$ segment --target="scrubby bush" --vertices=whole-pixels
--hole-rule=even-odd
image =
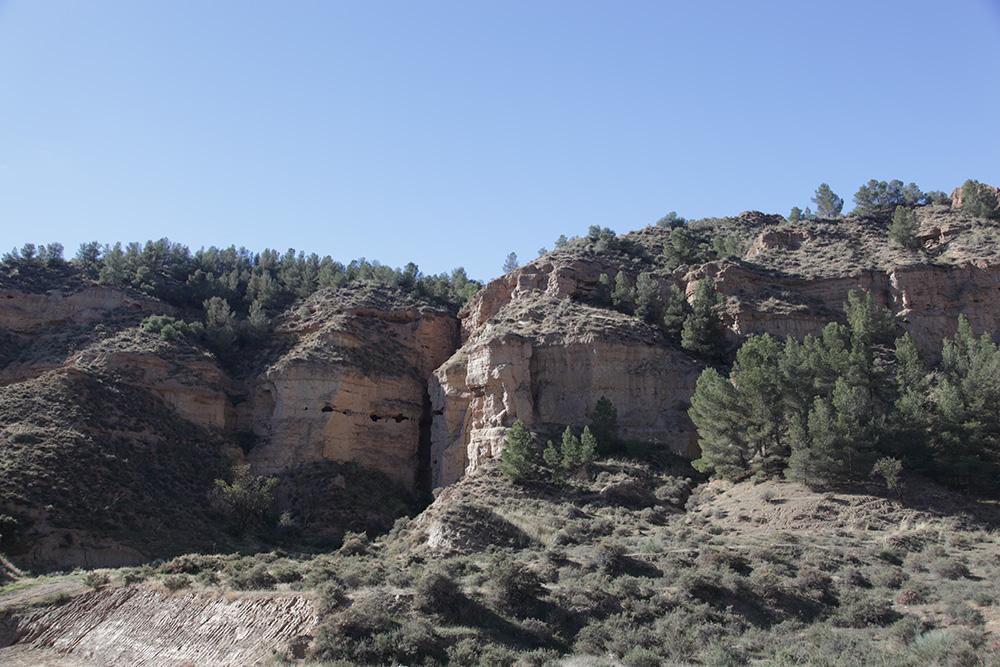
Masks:
[[[211,497],[216,507],[230,518],[235,529],[242,533],[246,532],[250,527],[260,525],[271,512],[274,502],[274,494],[278,481],[275,477],[260,476],[252,474],[250,466],[241,464],[233,466],[231,483],[221,479],[215,480],[215,486]]]
[[[83,576],[83,583],[87,586],[95,590],[99,590],[104,588],[109,585],[110,581],[109,575],[103,572],[91,571]]]
[[[259,563],[252,565],[245,563],[232,563],[225,568],[225,573],[230,586],[239,590],[260,590],[273,588],[277,582],[264,563]]]
[[[200,322],[188,322],[165,315],[155,315],[145,318],[141,324],[142,330],[155,335],[159,335],[162,339],[170,341],[185,337],[198,338],[204,333],[204,329]]]
[[[843,596],[833,618],[835,623],[843,627],[862,628],[872,626],[884,626],[894,621],[897,616],[889,601],[863,591],[855,590],[848,590]]]
[[[419,579],[414,591],[413,603],[415,608],[428,613],[436,613],[447,618],[454,617],[457,611],[456,606],[461,600],[462,596],[460,588],[456,582],[445,573],[439,570],[430,570]]]
[[[175,592],[179,590],[185,589],[190,587],[192,582],[190,576],[185,574],[175,574],[164,577],[162,581],[163,586],[170,592]]]
[[[370,545],[370,541],[366,532],[361,532],[345,531],[339,551],[342,555],[353,556],[364,554],[367,552]]]
[[[531,570],[516,561],[505,560],[494,564],[490,572],[490,579],[492,584],[494,600],[503,609],[520,614],[533,605],[544,590],[540,578]]]

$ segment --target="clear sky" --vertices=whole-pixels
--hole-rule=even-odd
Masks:
[[[426,273],[463,265],[478,278],[494,277],[511,249],[525,261],[561,234],[581,234],[593,223],[624,231],[650,224],[671,209],[691,218],[757,209],[786,213],[792,205],[806,206],[817,184],[827,180],[846,200],[868,178],[914,180],[923,188],[949,191],[968,177],[1000,184],[1000,0],[789,1],[440,1],[0,0],[0,248],[58,239],[72,252],[82,240],[140,240],[165,236],[187,244],[307,249],[343,260],[363,256],[396,265],[415,260]]]

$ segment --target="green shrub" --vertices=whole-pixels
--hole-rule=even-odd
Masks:
[[[186,574],[176,574],[172,575],[169,575],[163,578],[162,583],[167,590],[171,592],[175,592],[179,590],[188,588],[192,585],[191,577]]]
[[[834,622],[842,627],[862,628],[872,626],[884,626],[894,621],[897,616],[889,601],[861,591],[852,590],[845,594],[833,617]]]
[[[245,567],[231,566],[226,568],[226,575],[230,585],[234,588],[240,590],[260,590],[273,588],[276,583],[275,579],[268,570],[267,566],[263,563],[259,563],[250,567]]]
[[[349,556],[361,555],[367,553],[370,543],[368,536],[366,532],[361,532],[345,531],[339,553]]]
[[[102,572],[90,571],[83,578],[83,583],[87,586],[94,590],[101,590],[110,584],[110,578],[108,574]]]
[[[440,570],[431,570],[424,574],[419,580],[415,588],[413,602],[415,608],[428,613],[436,613],[447,618],[455,617],[457,611],[456,607],[460,601],[462,596],[460,588],[452,578]]]
[[[203,326],[197,322],[188,322],[165,315],[153,315],[144,319],[141,324],[142,330],[155,335],[159,335],[162,339],[170,341],[185,337],[196,338],[201,336],[204,332]]]
[[[540,579],[535,573],[516,561],[504,560],[494,565],[490,573],[490,577],[493,587],[494,599],[501,608],[515,612],[522,612],[536,602],[537,598],[541,595],[544,589]]]

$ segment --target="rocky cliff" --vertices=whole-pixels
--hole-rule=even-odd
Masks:
[[[245,420],[262,443],[251,452],[250,460],[261,470],[276,471],[309,461],[329,460],[356,463],[379,471],[413,490],[421,464],[418,457],[422,435],[429,427],[430,419],[427,381],[433,371],[451,355],[458,341],[458,319],[447,311],[402,299],[388,290],[375,290],[345,298],[334,292],[322,292],[307,300],[295,314],[290,314],[277,326],[276,334],[295,339],[295,345],[250,382],[251,398],[243,411]]]
[[[888,240],[886,218],[870,216],[794,221],[757,212],[687,224],[696,252],[680,262],[663,252],[675,230],[655,225],[623,236],[602,232],[577,239],[484,286],[458,313],[403,289],[358,285],[316,291],[273,315],[273,330],[232,357],[221,357],[197,337],[164,338],[139,326],[150,314],[172,314],[188,320],[204,316],[138,292],[99,285],[69,265],[38,277],[29,273],[0,275],[0,461],[16,489],[6,494],[0,513],[23,518],[33,541],[28,561],[45,565],[141,560],[163,545],[130,540],[114,513],[123,503],[136,511],[136,527],[150,526],[156,509],[136,499],[150,483],[166,497],[178,483],[184,503],[203,505],[212,481],[234,461],[247,461],[259,472],[315,481],[322,464],[353,465],[412,492],[448,485],[499,454],[505,430],[518,418],[543,436],[586,424],[602,395],[615,403],[621,438],[694,457],[697,439],[685,411],[704,362],[687,353],[656,324],[610,307],[606,285],[622,273],[633,285],[641,272],[652,276],[662,302],[675,285],[691,298],[699,281],[710,280],[723,298],[722,314],[732,343],[747,335],[803,336],[838,318],[848,292],[864,288],[893,312],[901,330],[911,331],[925,354],[932,354],[963,313],[979,331],[995,331],[1000,321],[1000,224],[965,214],[959,204],[917,207],[921,248],[912,251]],[[123,486],[122,494],[98,495],[73,466],[97,456],[100,483]],[[184,508],[165,520],[166,534],[182,528]],[[338,472],[335,486],[342,492],[349,485]],[[81,520],[90,527],[82,534],[73,526]],[[199,526],[211,523],[198,507]]]
[[[624,272],[633,284],[639,272],[648,272],[658,281],[662,299],[672,284],[682,288],[690,300],[699,281],[709,279],[724,300],[723,316],[733,342],[748,335],[766,333],[782,338],[817,333],[827,322],[843,318],[842,307],[850,290],[867,290],[894,314],[901,330],[910,331],[925,355],[936,355],[941,339],[954,333],[958,314],[965,314],[977,331],[996,331],[1000,322],[1000,226],[939,204],[916,209],[923,248],[911,251],[888,240],[886,219],[870,217],[792,222],[758,212],[692,223],[688,228],[706,244],[723,238],[740,251],[721,257],[706,252],[700,264],[667,266],[663,249],[671,230],[652,226],[613,241],[582,238],[486,285],[461,311],[463,345],[433,376],[429,384],[435,416],[432,428],[432,484],[448,485],[489,457],[498,456],[505,429],[518,418],[538,431],[555,431],[566,425],[583,426],[598,398],[605,395],[618,407],[621,437],[664,446],[687,456],[696,455],[696,438],[685,412],[702,364],[650,326],[599,303],[599,278]]]

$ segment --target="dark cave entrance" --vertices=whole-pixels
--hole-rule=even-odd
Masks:
[[[422,408],[419,423],[419,436],[417,457],[416,482],[415,487],[419,495],[425,498],[428,503],[431,496],[431,429],[433,417],[429,393],[425,385],[422,396]]]

